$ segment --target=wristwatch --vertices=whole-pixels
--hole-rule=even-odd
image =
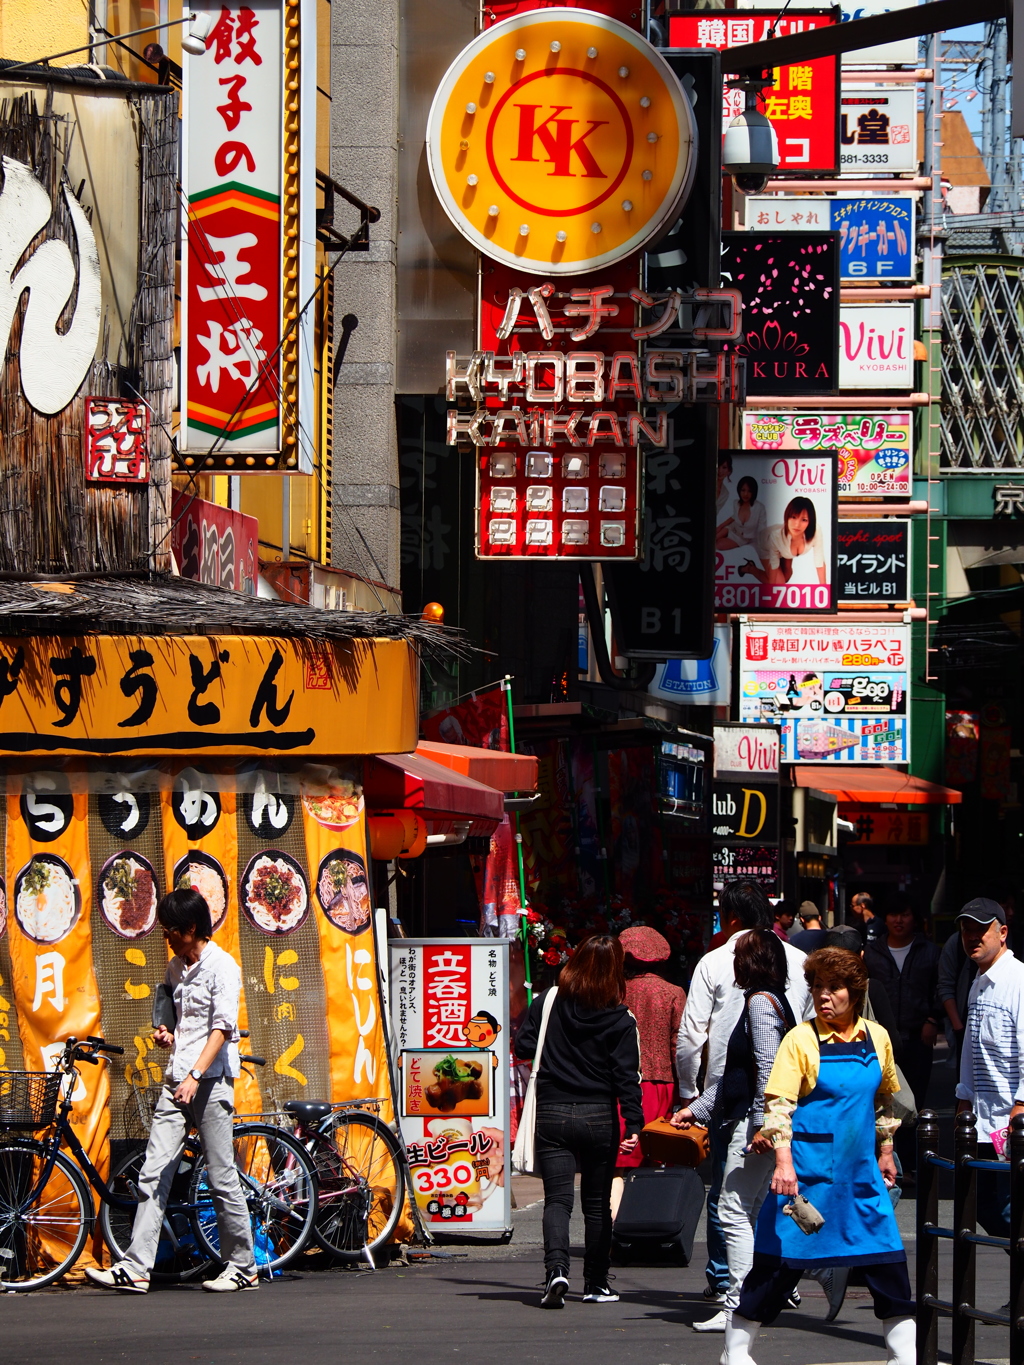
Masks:
[[[196,1081],[201,1082],[203,1078],[203,1073],[194,1068],[187,1073]]]

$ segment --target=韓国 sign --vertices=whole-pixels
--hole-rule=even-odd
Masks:
[[[781,727],[783,762],[876,763],[907,762],[909,751],[909,718],[908,699],[910,627],[905,625],[840,625],[748,623],[741,625],[741,658],[739,666],[740,719],[751,724],[762,721]]]
[[[399,1055],[400,1085],[396,1108],[411,1170],[413,1194],[422,1217],[437,1228],[501,1231],[510,1228],[509,1030],[508,943],[497,939],[404,940],[390,944],[390,979],[392,1026]]]
[[[886,173],[913,172],[917,170],[917,93],[915,88],[888,86],[876,89],[865,86],[851,86],[842,88],[840,103],[841,168],[843,172]]]
[[[771,120],[778,138],[780,171],[833,172],[838,169],[837,113],[839,64],[837,57],[828,57],[776,69],[775,82],[760,98],[759,108]],[[836,20],[831,10],[776,10],[768,13],[702,12],[674,15],[669,20],[669,39],[672,47],[723,49],[723,70],[729,74],[729,60],[724,49],[765,40],[770,36],[785,36],[834,24]],[[723,122],[726,127],[744,108],[744,91],[723,87]]]
[[[916,37],[907,39],[902,39],[844,53],[842,59],[844,65],[858,65],[874,67],[897,64],[912,64],[917,61],[918,41]],[[916,0],[844,0],[840,7],[842,22],[886,13],[913,4]],[[752,9],[777,9],[777,0],[744,0],[745,6]]]
[[[723,232],[722,283],[738,290],[743,300],[743,340],[722,342],[725,350],[747,358],[746,385],[747,395],[822,395],[834,392],[840,383],[838,346],[839,288],[839,237],[830,232],[774,233]]]
[[[567,7],[523,13],[486,29],[455,59],[439,86],[428,119],[426,153],[436,194],[456,228],[483,254],[529,274],[572,275],[605,267],[639,250],[674,220],[689,191],[695,168],[695,136],[691,109],[674,75],[656,49],[634,30],[606,16]]]
[[[836,599],[835,584],[836,467],[834,454],[818,451],[803,455],[723,451],[719,453],[715,547],[715,610],[773,612],[833,610]]]
[[[754,231],[773,231],[831,229],[840,233],[840,280],[862,283],[913,279],[915,271],[914,242],[914,202],[910,196],[877,196],[820,198],[767,196],[747,198],[745,209],[747,227]]]
[[[781,759],[780,732],[766,725],[727,724],[713,726],[715,780],[741,781],[751,779],[763,780],[769,776],[778,777]]]
[[[221,5],[203,56],[185,58],[183,175],[188,201],[187,251],[183,252],[181,450],[205,451],[218,441],[237,454],[240,470],[255,467],[256,456],[277,455],[281,446],[280,416],[281,268],[282,256],[283,0],[253,0],[250,5]]]
[[[863,414],[761,412],[748,410],[743,412],[743,442],[745,448],[764,451],[785,450],[835,450],[838,461],[838,491],[840,498],[854,498],[866,495],[910,498],[912,490],[912,415],[909,411]]]
[[[915,305],[909,302],[877,305],[843,305],[840,310],[839,331],[839,384],[842,389],[879,389],[908,390],[913,387]]]
[[[887,605],[906,604],[909,599],[910,521],[906,520],[840,521],[837,528],[838,550],[838,594],[841,601]]]

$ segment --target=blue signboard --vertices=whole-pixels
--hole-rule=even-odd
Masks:
[[[754,231],[798,231],[830,229],[840,233],[840,276],[843,281],[869,282],[914,280],[914,201],[908,194],[828,197],[793,196],[749,197],[746,206],[746,227]]]

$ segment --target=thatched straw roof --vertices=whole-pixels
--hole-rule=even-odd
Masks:
[[[0,636],[104,634],[188,635],[224,634],[324,641],[376,638],[407,640],[423,651],[464,654],[469,650],[460,632],[414,617],[382,612],[330,611],[262,599],[171,575],[126,575],[53,577],[0,575]]]

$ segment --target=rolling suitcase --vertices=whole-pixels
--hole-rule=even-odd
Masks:
[[[613,1251],[617,1260],[623,1263],[638,1257],[666,1258],[677,1257],[685,1266],[691,1259],[698,1222],[704,1205],[705,1191],[703,1182],[695,1170],[684,1167],[640,1168],[625,1179],[624,1191],[613,1227]]]

